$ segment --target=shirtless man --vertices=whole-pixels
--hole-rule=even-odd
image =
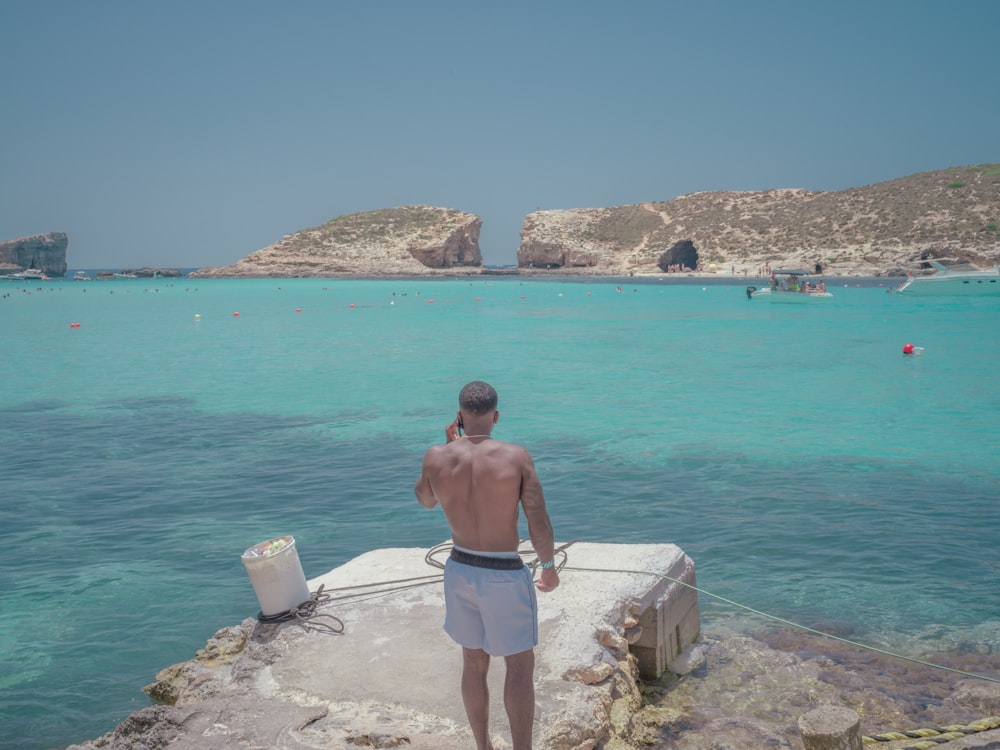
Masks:
[[[444,573],[446,611],[445,630],[463,649],[462,698],[478,750],[493,750],[488,734],[489,706],[487,675],[491,656],[503,656],[506,664],[504,703],[511,729],[513,750],[531,750],[535,700],[533,679],[534,647],[538,643],[536,589],[547,593],[558,587],[559,579],[554,563],[554,537],[541,486],[530,454],[522,447],[491,439],[490,435],[499,418],[497,391],[482,381],[472,381],[461,390],[457,418],[445,428],[446,443],[427,449],[415,490],[419,503],[430,510],[440,503],[450,526],[454,547]],[[529,534],[542,573],[537,584],[517,553],[519,504],[524,508]]]

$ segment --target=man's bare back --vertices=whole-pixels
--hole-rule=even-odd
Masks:
[[[528,496],[541,496],[541,489],[532,460],[527,451],[519,446],[483,437],[462,437],[428,450],[424,460],[422,476],[430,487],[431,493],[420,498],[425,507],[433,507],[435,502],[440,504],[450,525],[454,543],[467,549],[491,552],[515,551],[518,547],[518,525],[519,503],[526,487]],[[425,496],[432,502],[424,502]]]
[[[512,552],[517,550],[519,541],[518,524],[519,505],[523,507],[533,548],[540,562],[552,562],[554,555],[553,529],[545,505],[543,490],[531,456],[527,450],[517,445],[492,439],[489,435],[500,418],[495,406],[484,410],[460,409],[455,419],[445,427],[446,444],[433,446],[425,452],[420,477],[414,489],[418,501],[428,509],[440,504],[450,525],[453,542],[460,547],[483,552]],[[559,584],[555,568],[546,567],[536,585],[540,591],[551,591]]]

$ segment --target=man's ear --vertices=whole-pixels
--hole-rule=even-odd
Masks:
[[[493,420],[494,424],[497,424],[500,414],[498,410],[495,410],[494,416]]]

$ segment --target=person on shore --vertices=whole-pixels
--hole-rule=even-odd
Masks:
[[[464,649],[461,694],[477,750],[490,750],[488,671],[492,656],[505,658],[504,704],[511,730],[513,750],[531,750],[535,702],[533,678],[538,621],[536,591],[551,592],[560,584],[554,560],[554,534],[531,454],[523,447],[492,439],[491,433],[499,418],[498,395],[488,383],[473,380],[461,389],[457,416],[445,429],[446,443],[429,447],[423,458],[421,474],[414,489],[418,502],[429,510],[440,504],[451,529],[453,548],[444,572],[445,614],[444,630]],[[537,584],[519,556],[518,507],[523,507],[529,534],[541,571]]]

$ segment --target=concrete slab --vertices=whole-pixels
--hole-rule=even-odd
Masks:
[[[444,607],[440,571],[427,561],[445,563],[447,547],[432,549],[385,549],[369,552],[309,582],[311,591],[323,590],[322,601],[311,620],[265,625],[253,619],[219,632],[194,659],[163,670],[146,692],[167,704],[138,711],[101,743],[73,747],[134,748],[137,737],[167,741],[172,750],[254,747],[296,750],[345,747],[469,748],[473,745],[459,691],[461,651],[442,630]],[[549,594],[539,593],[540,644],[536,652],[536,698],[535,747],[557,750],[590,750],[615,739],[626,744],[633,729],[631,719],[641,705],[637,685],[641,661],[645,672],[661,671],[699,632],[697,595],[676,580],[694,585],[694,563],[675,545],[634,545],[570,543],[557,558],[563,566],[560,588]],[[504,665],[498,658],[490,669],[491,731],[497,750],[510,747],[502,701]],[[343,624],[342,635],[322,629]]]

